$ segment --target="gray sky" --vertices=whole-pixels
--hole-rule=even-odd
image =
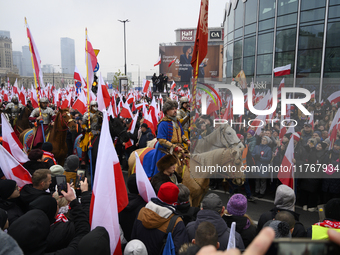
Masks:
[[[157,70],[153,66],[159,56],[159,43],[169,43],[175,41],[175,29],[182,28],[195,28],[197,24],[200,4],[201,0],[173,0],[169,1],[161,0],[99,0],[95,1],[83,0],[59,0],[55,1],[47,0],[0,0],[2,11],[0,17],[0,30],[10,31],[12,40],[12,50],[21,51],[23,45],[28,45],[25,27],[24,17],[26,17],[36,44],[43,64],[61,65],[60,42],[60,37],[68,37],[75,40],[76,65],[83,76],[86,76],[85,61],[85,28],[87,27],[89,37],[94,48],[100,49],[98,60],[101,74],[106,77],[107,73],[119,70],[124,71],[124,56],[123,23],[117,21],[128,19],[132,22],[126,23],[127,57],[127,71],[133,73],[133,80],[137,79],[138,67],[130,64],[140,64],[141,79],[147,74],[151,75]],[[224,9],[226,0],[210,0],[209,7],[209,27],[219,27],[223,21]]]

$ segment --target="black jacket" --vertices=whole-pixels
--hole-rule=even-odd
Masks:
[[[28,205],[38,197],[46,195],[51,196],[51,194],[44,191],[33,188],[33,185],[31,184],[27,184],[21,189],[20,194],[20,198],[25,208],[24,209],[26,212],[28,209]]]
[[[0,198],[0,208],[6,211],[9,223],[9,226],[17,219],[24,214],[21,200],[20,199],[20,198],[5,200],[4,200]]]
[[[139,140],[138,148],[143,148],[147,147],[147,142],[153,140],[154,138],[153,134],[152,133],[150,128],[147,128],[146,132],[142,132],[142,134]]]
[[[129,202],[127,206],[119,213],[119,222],[122,229],[123,230],[125,239],[129,242],[131,239],[131,234],[133,227],[134,222],[138,215],[140,210],[146,205],[146,203],[140,195],[136,194],[129,193],[128,196]]]
[[[294,216],[295,220],[295,226],[292,235],[292,237],[304,237],[306,236],[306,232],[304,227],[302,223],[300,222],[299,221],[299,214],[293,211],[282,209],[274,208],[269,211],[262,214],[258,222],[257,229],[257,234],[261,230],[266,222],[270,220],[273,220],[278,212],[281,211],[285,211],[289,212]]]
[[[151,180],[151,183],[154,189],[156,194],[157,194],[159,189],[162,184],[168,182],[172,182],[169,176],[163,173],[163,172],[159,172],[153,176]],[[182,183],[182,179],[181,176],[179,176],[177,172],[174,172],[175,177],[176,176],[178,183]]]
[[[201,210],[197,207],[191,207],[189,202],[185,204],[181,204],[177,205],[176,212],[181,215],[184,223],[186,225],[190,222],[195,221],[196,219],[197,213]]]
[[[50,164],[46,162],[32,161],[28,161],[22,165],[29,171],[32,176],[34,172],[39,169],[48,169],[50,168]]]

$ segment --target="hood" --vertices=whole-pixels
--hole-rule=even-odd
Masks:
[[[146,134],[152,131],[151,130],[150,128],[147,128],[145,132],[142,132],[142,134]]]
[[[299,218],[300,214],[295,212],[295,211],[288,210],[284,209],[274,208],[269,211],[273,212],[276,216],[276,214],[281,211],[286,211],[292,214],[297,222],[298,220],[299,222]]]
[[[136,208],[147,205],[146,204],[146,203],[141,196],[137,194],[129,193],[128,196],[129,203],[128,204],[125,208],[124,211],[134,211]]]
[[[80,254],[85,255],[109,255],[110,253],[110,240],[109,235],[107,231],[104,227],[98,226],[93,230],[82,238],[80,241],[78,245],[79,251]]]
[[[141,209],[139,215],[138,214],[138,219],[142,221],[143,226],[148,229],[158,228],[165,224],[168,220],[169,221],[170,217],[173,213],[173,211],[166,207],[161,206],[156,204],[151,201],[145,207]]]
[[[286,185],[282,184],[277,187],[274,203],[275,206],[280,209],[284,209],[292,211],[295,211],[295,195],[294,190]]]
[[[197,213],[197,217],[195,223],[195,229],[197,229],[198,225],[202,222],[207,221],[211,223],[215,226],[219,237],[220,237],[226,232],[230,233],[230,228],[228,227],[226,223],[222,218],[218,212],[212,210],[206,209],[202,210],[201,210]]]
[[[225,221],[227,223],[228,227],[231,227],[232,222],[236,222],[236,232],[241,233],[244,229],[248,229],[250,226],[251,225],[249,220],[248,218],[244,216],[228,215],[223,215],[223,217],[222,217]]]

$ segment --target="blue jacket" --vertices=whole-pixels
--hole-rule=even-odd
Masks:
[[[139,140],[139,144],[138,146],[139,148],[143,148],[147,147],[147,142],[153,139],[154,139],[154,137],[152,133],[150,128],[147,128],[146,132],[142,132],[142,134]]]
[[[267,172],[262,174],[262,165],[268,166],[270,163],[272,156],[272,152],[271,148],[267,145],[259,144],[261,145],[256,145],[253,151],[252,150],[252,155],[255,159],[256,165],[257,166],[256,170],[258,170],[257,174],[255,174],[259,177],[265,178],[269,178],[270,176],[271,175]]]

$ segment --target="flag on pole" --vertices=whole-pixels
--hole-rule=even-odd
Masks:
[[[97,95],[98,109],[99,110],[101,111],[106,110],[106,109],[110,104],[111,99],[105,84],[101,74],[100,72],[99,79]]]
[[[284,157],[282,161],[282,168],[281,166],[280,171],[278,174],[278,179],[284,184],[288,186],[293,189],[294,189],[294,172],[293,168],[294,164],[292,160],[293,160],[294,156],[294,139],[300,139],[300,135],[297,133],[293,133],[288,144]]]
[[[77,99],[74,103],[72,107],[73,109],[78,110],[83,116],[87,110],[87,104],[85,95],[84,90],[82,90],[79,95]]]
[[[177,57],[175,57],[175,59],[170,62],[168,66],[169,67],[174,63]]]
[[[143,79],[143,93],[147,93],[148,89],[149,89],[150,81],[145,79]]]
[[[236,242],[235,238],[236,234],[236,222],[232,222],[231,228],[230,229],[230,233],[228,243],[227,250],[231,249],[235,249],[236,247]]]
[[[340,90],[336,91],[330,95],[327,99],[331,104],[334,104],[340,102]]]
[[[161,64],[161,54],[160,54],[157,60],[157,61],[154,65],[154,67]]]
[[[10,179],[16,181],[17,184],[20,189],[27,184],[31,184],[32,182],[31,176],[29,172],[7,151],[1,144],[0,146],[0,167],[6,179]]]
[[[171,89],[169,90],[173,91],[175,89],[176,85],[176,84],[173,80],[171,87]]]
[[[90,43],[89,37],[86,32],[86,41],[87,47],[85,47],[85,52],[87,48],[87,50],[86,54],[88,54],[88,64],[88,77],[89,89],[91,89],[94,78],[94,70],[97,64],[97,58],[92,46],[91,41]]]
[[[142,165],[139,157],[137,153],[138,152],[135,152],[136,162],[136,178],[137,186],[139,194],[144,200],[144,201],[148,203],[150,200],[151,202],[151,198],[156,197],[155,191],[154,190],[148,178]]]
[[[98,149],[97,161],[96,166],[94,183],[90,208],[90,218],[91,230],[95,229],[98,226],[102,226],[109,232],[111,254],[122,254],[121,247],[119,222],[118,213],[126,207],[128,203],[128,198],[124,180],[119,161],[110,133],[109,127],[108,118],[103,118],[103,122]],[[102,114],[106,116],[106,111]]]
[[[273,72],[274,70],[274,75],[277,76],[289,75],[290,73],[291,68],[291,64],[288,65],[275,68],[274,68]]]

